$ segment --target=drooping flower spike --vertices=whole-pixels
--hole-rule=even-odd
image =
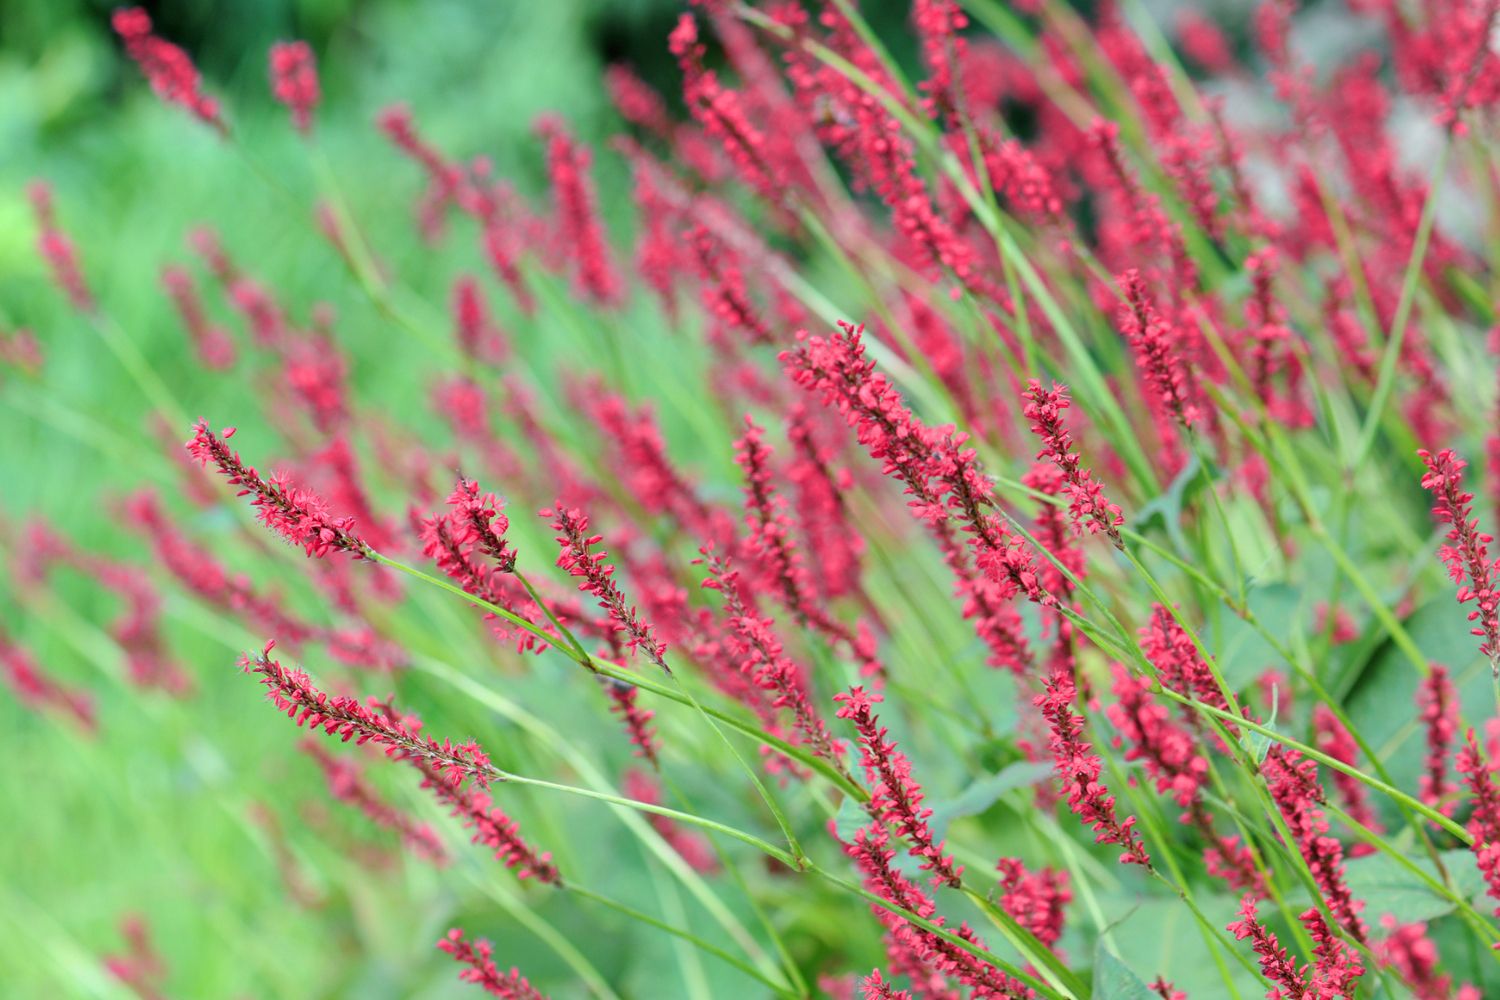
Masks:
[[[493,961],[493,947],[488,941],[481,939],[475,944],[468,941],[460,928],[453,928],[436,946],[457,962],[468,967],[458,974],[461,980],[481,986],[487,994],[506,1000],[546,1000],[545,996],[534,988],[515,967],[502,974]]]
[[[312,49],[304,40],[275,43],[268,52],[273,96],[290,110],[295,127],[305,134],[311,130],[312,114],[320,100],[321,94],[315,59]]]
[[[200,419],[195,426],[194,436],[186,445],[189,453],[205,467],[212,463],[231,485],[239,487],[238,496],[250,495],[258,517],[265,525],[294,544],[304,548],[308,556],[322,557],[333,551],[347,552],[356,559],[366,558],[372,550],[362,538],[355,534],[353,518],[335,516],[321,497],[295,485],[286,474],[274,473],[265,480],[226,444],[236,429],[226,428],[221,437],[210,430],[206,421]]]
[[[112,26],[125,45],[127,53],[138,65],[157,95],[165,102],[178,104],[222,134],[227,133],[227,126],[221,116],[218,102],[202,92],[200,76],[189,55],[180,47],[153,34],[150,16],[141,7],[117,8],[112,15]]]
[[[615,566],[604,562],[608,553],[592,548],[603,540],[603,535],[588,534],[589,520],[580,509],[567,507],[560,499],[554,507],[541,510],[539,516],[550,520],[561,550],[557,565],[579,579],[579,590],[591,593],[608,615],[616,631],[625,636],[627,648],[641,650],[650,661],[664,671],[671,672],[664,659],[666,644],[658,639],[652,626],[640,618],[637,608],[629,605],[613,576]]]
[[[1473,601],[1475,606],[1468,614],[1469,621],[1476,623],[1471,633],[1481,638],[1479,652],[1490,660],[1494,674],[1500,678],[1500,573],[1500,556],[1491,561],[1486,547],[1494,540],[1492,536],[1478,531],[1479,519],[1473,515],[1473,494],[1463,490],[1462,471],[1468,464],[1449,448],[1434,454],[1424,449],[1418,452],[1427,469],[1420,484],[1433,494],[1432,514],[1440,522],[1451,526],[1439,554],[1452,580],[1459,585],[1456,597],[1461,605]]]

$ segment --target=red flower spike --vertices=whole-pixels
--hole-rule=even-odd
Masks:
[[[873,969],[869,975],[860,981],[859,987],[863,1000],[913,1000],[913,994],[909,991],[895,988],[891,983],[884,979],[879,969]]]
[[[1484,758],[1476,741],[1474,731],[1467,731],[1465,744],[1457,755],[1456,769],[1472,799],[1473,811],[1466,828],[1474,838],[1471,847],[1485,881],[1488,893],[1494,900],[1500,900],[1500,790],[1493,778],[1494,767]],[[1500,917],[1500,906],[1496,906],[1496,915]]]
[[[395,832],[406,847],[414,853],[438,865],[446,864],[448,859],[439,837],[428,825],[418,823],[405,813],[385,801],[371,784],[367,782],[356,764],[330,754],[318,741],[310,737],[300,744],[300,748],[315,760],[326,778],[330,794],[336,799],[350,805],[365,815],[375,826]]]
[[[452,205],[461,205],[470,194],[462,168],[448,161],[441,153],[418,134],[410,111],[406,106],[398,104],[386,108],[379,113],[376,120],[378,127],[399,150],[421,167],[427,176],[428,185],[415,207],[419,227],[425,239],[434,243],[442,234],[445,209]]]
[[[1451,746],[1457,733],[1459,707],[1456,693],[1445,666],[1434,663],[1420,687],[1418,701],[1425,732],[1426,751],[1424,772],[1420,778],[1420,797],[1425,804],[1444,809],[1443,799],[1453,790],[1447,772]]]
[[[1338,840],[1328,834],[1329,824],[1322,810],[1323,793],[1317,779],[1317,763],[1277,744],[1271,748],[1260,768],[1268,791],[1281,812],[1293,839],[1293,844],[1307,864],[1328,908],[1346,932],[1363,942],[1367,930],[1359,915],[1364,903],[1354,898],[1347,883],[1342,847]]]
[[[241,657],[240,665],[245,672],[258,674],[268,690],[267,697],[300,727],[318,728],[347,742],[372,743],[382,748],[388,757],[414,760],[429,766],[438,780],[457,790],[467,778],[484,787],[498,777],[486,754],[473,741],[460,746],[420,736],[417,723],[365,706],[353,697],[331,696],[314,687],[305,671],[285,667],[268,655],[275,643],[270,643],[259,655]]]
[[[232,368],[236,359],[234,344],[224,329],[211,323],[206,314],[191,275],[182,267],[168,266],[161,270],[161,281],[193,342],[200,361],[207,368],[220,371]]]
[[[481,986],[488,994],[508,1000],[546,1000],[545,996],[529,984],[516,967],[502,974],[492,960],[493,948],[488,941],[481,939],[475,945],[466,940],[462,930],[454,928],[436,945],[439,949],[467,968],[458,975],[461,980]]]
[[[1427,934],[1427,925],[1421,922],[1401,924],[1394,915],[1387,914],[1381,921],[1389,936],[1376,946],[1376,958],[1380,965],[1393,970],[1411,987],[1414,1000],[1482,1000],[1482,994],[1473,986],[1465,984],[1454,990],[1452,977],[1442,972],[1441,959],[1436,944]]]
[[[912,6],[912,19],[918,35],[930,76],[919,85],[926,96],[923,103],[929,115],[959,126],[956,90],[959,66],[967,56],[967,45],[961,32],[968,26],[968,18],[954,0],[915,0]]]
[[[1336,760],[1352,766],[1357,762],[1358,748],[1354,738],[1327,706],[1320,704],[1314,707],[1313,718],[1315,741],[1317,748]],[[1335,787],[1344,801],[1345,810],[1350,817],[1375,832],[1382,833],[1384,829],[1370,804],[1364,784],[1341,771],[1332,771],[1331,778]],[[1371,848],[1362,844],[1353,849],[1352,854],[1368,853]]]
[[[1135,352],[1145,382],[1158,401],[1185,427],[1197,423],[1202,417],[1193,401],[1186,368],[1178,349],[1179,336],[1157,311],[1139,271],[1130,270],[1120,276],[1119,282],[1126,299],[1118,314],[1118,324]]]
[[[37,249],[51,271],[55,283],[64,293],[75,308],[84,313],[93,313],[95,308],[94,299],[83,277],[73,242],[57,225],[50,185],[43,181],[34,181],[28,186],[27,193],[37,221],[38,232]]]
[[[1056,772],[1066,789],[1069,806],[1082,822],[1096,832],[1096,843],[1117,845],[1123,848],[1120,862],[1151,868],[1150,858],[1134,827],[1137,818],[1130,816],[1121,821],[1115,812],[1115,799],[1100,780],[1103,764],[1102,759],[1083,738],[1083,719],[1072,709],[1077,697],[1075,682],[1067,670],[1054,671],[1047,681],[1045,693],[1034,700],[1051,728],[1049,742]]]
[[[1043,440],[1043,447],[1035,457],[1050,459],[1061,471],[1066,481],[1069,498],[1069,513],[1074,523],[1080,526],[1087,525],[1089,532],[1105,532],[1117,548],[1124,548],[1118,529],[1124,522],[1121,509],[1104,498],[1102,484],[1092,479],[1091,471],[1081,468],[1079,455],[1072,450],[1074,440],[1062,421],[1062,411],[1072,406],[1065,387],[1055,383],[1049,391],[1037,380],[1031,378],[1023,395],[1027,401],[1022,414],[1032,422],[1031,430]]]
[[[140,914],[129,914],[120,921],[120,931],[126,942],[127,950],[124,955],[109,955],[104,957],[103,964],[107,972],[143,1000],[162,1000],[166,996],[161,985],[168,972],[165,963],[152,944],[149,926]]]
[[[1065,871],[1047,868],[1034,873],[1028,871],[1018,858],[1001,858],[995,866],[1000,878],[999,883],[1003,893],[999,900],[1001,907],[1046,946],[1054,948],[1063,933],[1066,916],[1066,907],[1072,898],[1068,885],[1068,876]]]
[[[696,21],[691,14],[684,13],[669,37],[669,49],[678,60],[684,75],[683,96],[690,112],[712,138],[719,141],[726,156],[751,188],[772,204],[780,204],[785,181],[780,172],[765,154],[766,138],[750,120],[745,110],[743,95],[722,85],[714,71],[703,66],[705,48],[699,41]]]
[[[756,616],[748,609],[738,572],[732,569],[728,560],[706,548],[702,551],[711,576],[703,585],[722,594],[730,632],[725,644],[726,649],[733,654],[740,672],[760,689],[775,695],[771,702],[771,708],[789,710],[798,740],[843,772],[843,743],[832,736],[814,704],[804,671],[784,654],[784,645],[773,630],[774,621]]]
[[[1172,983],[1159,976],[1149,985],[1151,990],[1164,1000],[1188,1000],[1187,994],[1183,991],[1177,990]]]
[[[1258,921],[1256,897],[1248,895],[1242,899],[1239,920],[1231,923],[1225,928],[1239,940],[1250,939],[1260,960],[1262,975],[1280,988],[1267,996],[1279,998],[1302,998],[1312,996],[1303,971],[1280,944],[1275,934]]]
[[[477,279],[465,274],[454,282],[451,300],[457,338],[461,349],[466,356],[474,360],[494,365],[502,364],[509,359],[510,352],[505,337],[493,321]]]
[[[588,148],[580,145],[564,127],[560,118],[548,115],[538,120],[534,129],[547,145],[547,163],[559,240],[571,257],[578,289],[599,307],[617,306],[623,299],[621,281],[611,261],[607,239],[598,214],[597,197],[588,174],[591,158]]]
[[[928,822],[933,810],[922,806],[924,795],[920,785],[912,778],[910,761],[887,736],[888,730],[880,725],[872,706],[883,698],[877,693],[867,693],[863,687],[857,686],[833,697],[841,706],[836,717],[851,721],[856,728],[866,780],[874,787],[867,809],[872,815],[893,825],[908,842],[911,856],[921,859],[920,869],[932,872],[934,886],[942,884],[957,888],[961,886],[962,866],[955,865],[951,855],[943,853],[944,842],[936,840]]]
[[[22,704],[35,709],[47,708],[59,711],[73,717],[86,732],[93,734],[97,728],[92,698],[87,692],[63,684],[46,675],[27,651],[0,631],[0,676]]]
[[[625,121],[659,137],[667,137],[675,127],[663,97],[626,65],[612,65],[606,69],[604,77],[606,88],[617,111]]]
[[[651,723],[654,713],[638,704],[639,689],[634,685],[600,674],[599,680],[610,700],[610,710],[624,721],[628,735],[637,755],[648,761],[654,769],[660,769],[659,750],[659,738]]]
[[[870,910],[887,930],[886,947],[892,958],[892,967],[942,988],[945,976],[973,989],[976,996],[1002,998],[1028,996],[1027,988],[988,963],[944,939],[908,923],[905,918],[873,903]],[[936,912],[934,901],[918,886],[892,865],[896,851],[888,847],[889,840],[883,820],[873,819],[870,825],[857,831],[852,842],[842,843],[845,852],[864,875],[864,883],[867,890],[942,927],[946,920]],[[983,949],[985,942],[965,924],[953,933]]]
[[[163,101],[180,105],[202,121],[212,126],[222,134],[227,134],[227,127],[220,115],[218,103],[201,91],[201,78],[189,55],[178,46],[152,34],[152,22],[144,8],[116,8],[111,19],[113,28],[123,41],[127,53],[138,65],[155,92]]]
[[[508,518],[500,511],[504,504],[491,492],[480,494],[477,481],[461,479],[446,502],[456,509],[453,520],[454,540],[459,545],[471,544],[494,562],[495,566],[503,573],[514,573],[516,554],[503,536],[509,526]]]
[[[551,527],[559,533],[556,539],[562,550],[556,564],[580,580],[579,589],[593,594],[608,614],[616,631],[625,634],[627,648],[642,650],[651,662],[667,673],[672,673],[664,659],[666,645],[655,638],[651,625],[641,620],[635,607],[627,605],[623,594],[613,579],[614,566],[606,563],[607,552],[592,550],[604,537],[586,534],[590,523],[581,510],[566,507],[559,499],[554,508],[541,510],[538,516],[551,519]]]
[[[1500,676],[1500,590],[1495,579],[1500,573],[1500,558],[1489,560],[1487,547],[1494,537],[1478,531],[1478,518],[1472,516],[1473,494],[1463,491],[1462,471],[1468,464],[1449,448],[1434,454],[1424,449],[1418,452],[1428,469],[1420,484],[1435,497],[1432,512],[1436,520],[1451,526],[1446,536],[1448,543],[1439,549],[1439,556],[1448,568],[1451,579],[1458,584],[1457,598],[1460,604],[1475,602],[1475,608],[1467,614],[1469,621],[1477,623],[1471,634],[1482,638],[1480,653],[1489,659],[1496,676]]]
[[[284,474],[274,474],[267,480],[261,478],[254,468],[244,464],[239,455],[228,447],[227,440],[233,433],[233,428],[225,429],[222,440],[209,429],[206,421],[200,419],[196,425],[194,438],[185,445],[190,455],[205,466],[212,462],[232,485],[239,487],[238,496],[252,495],[258,519],[291,542],[304,548],[308,556],[324,557],[331,551],[347,552],[357,559],[365,558],[372,551],[363,539],[353,533],[353,518],[335,517],[321,498],[292,484]]]
[[[1012,536],[1003,517],[985,512],[995,506],[992,482],[979,469],[974,449],[966,447],[967,435],[950,426],[931,428],[916,418],[887,378],[874,372],[874,362],[864,359],[863,327],[840,321],[838,331],[827,339],[798,332],[798,347],[779,356],[787,372],[796,384],[818,393],[843,416],[872,457],[884,460],[884,472],[904,482],[910,510],[934,532],[961,581],[968,577],[962,556],[956,552],[950,518],[968,538],[979,570],[999,589],[1002,601],[1020,592],[1042,607],[1057,608],[1059,599],[1044,590],[1036,565],[1036,556],[1022,539]]]
[[[321,97],[314,53],[305,41],[298,41],[275,43],[268,52],[273,96],[290,110],[295,127],[304,134],[310,132],[313,112]]]
[[[522,880],[533,878],[544,884],[562,885],[561,875],[547,852],[538,853],[521,836],[518,824],[493,804],[492,796],[478,788],[455,784],[441,768],[428,759],[408,758],[423,775],[421,787],[432,792],[439,801],[449,807],[451,815],[459,820],[464,827],[473,831],[471,841],[493,850],[495,859],[516,873],[517,878]]]

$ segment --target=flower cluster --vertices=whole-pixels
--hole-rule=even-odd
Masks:
[[[37,247],[40,255],[50,268],[55,282],[76,309],[85,313],[92,313],[95,307],[94,298],[83,277],[73,242],[59,227],[56,220],[51,187],[44,182],[36,181],[29,186],[27,192],[38,226]]]
[[[728,560],[705,549],[704,554],[710,574],[703,587],[721,592],[730,633],[725,647],[732,654],[740,672],[759,688],[774,695],[770,707],[790,712],[794,729],[799,739],[815,753],[842,770],[843,744],[832,736],[815,706],[804,670],[785,655],[783,644],[774,631],[774,622],[754,615],[747,604],[738,571],[732,569]]]
[[[151,18],[143,8],[118,8],[112,15],[113,28],[125,45],[127,54],[137,63],[153,89],[162,100],[180,105],[201,120],[222,132],[227,131],[217,102],[202,92],[200,76],[190,57],[182,48],[153,34]]]
[[[1262,771],[1270,794],[1284,818],[1293,840],[1293,846],[1300,852],[1322,894],[1325,903],[1344,931],[1363,941],[1366,926],[1358,914],[1364,903],[1354,898],[1346,880],[1342,844],[1328,833],[1328,822],[1321,808],[1323,793],[1317,779],[1317,763],[1281,746],[1273,746],[1262,764]]]
[[[275,43],[268,52],[273,96],[290,110],[295,127],[303,133],[310,132],[313,112],[320,100],[320,89],[314,54],[306,42],[297,41]]]
[[[1096,832],[1096,843],[1119,845],[1122,849],[1121,862],[1151,868],[1150,856],[1135,829],[1136,817],[1128,816],[1122,822],[1116,813],[1114,797],[1100,780],[1103,761],[1083,737],[1084,720],[1072,708],[1078,692],[1073,677],[1065,671],[1055,671],[1047,680],[1045,693],[1035,699],[1050,728],[1049,742],[1056,772],[1066,791],[1069,806],[1082,822]]]
[[[305,671],[287,667],[269,656],[274,643],[269,643],[259,655],[241,657],[240,664],[245,672],[258,674],[267,689],[267,697],[299,726],[318,728],[346,743],[353,741],[356,745],[375,744],[390,758],[418,760],[430,768],[441,784],[457,790],[467,778],[484,787],[498,776],[486,753],[473,741],[458,745],[423,737],[411,721],[383,712],[378,705],[367,706],[354,697],[329,695],[314,686]]]
[[[920,859],[922,870],[932,872],[933,885],[961,886],[962,866],[956,865],[951,855],[944,853],[944,843],[936,838],[929,823],[933,811],[923,805],[924,793],[912,776],[910,761],[888,737],[888,729],[880,725],[872,706],[883,697],[857,686],[833,696],[841,705],[836,717],[851,721],[856,729],[865,776],[874,789],[867,808],[873,817],[891,824],[908,843],[911,855]]]
[[[458,976],[462,981],[479,985],[490,995],[508,1000],[546,1000],[545,996],[538,991],[514,968],[502,974],[493,961],[493,947],[488,941],[481,939],[475,945],[469,942],[460,928],[452,928],[436,947],[467,968]]]
[[[1478,518],[1472,516],[1473,494],[1463,490],[1462,473],[1467,463],[1449,448],[1434,454],[1425,450],[1417,452],[1428,469],[1420,484],[1434,496],[1433,515],[1441,523],[1451,525],[1446,537],[1448,542],[1438,552],[1452,580],[1459,585],[1457,597],[1460,604],[1475,601],[1475,607],[1468,615],[1469,621],[1477,623],[1471,633],[1481,638],[1480,652],[1490,660],[1496,676],[1500,676],[1500,586],[1495,578],[1500,574],[1500,558],[1489,560],[1487,548],[1493,537],[1478,531]]]
[[[1117,547],[1124,547],[1118,529],[1124,523],[1121,508],[1105,499],[1102,485],[1093,479],[1090,471],[1081,468],[1079,456],[1073,449],[1073,440],[1062,419],[1062,411],[1072,406],[1066,388],[1055,383],[1051,389],[1045,389],[1037,379],[1031,379],[1024,394],[1028,401],[1022,413],[1031,422],[1031,430],[1042,439],[1044,446],[1035,457],[1049,459],[1060,469],[1065,478],[1070,499],[1069,512],[1074,523],[1081,526],[1087,524],[1089,532],[1105,532]]]
[[[293,484],[285,474],[276,473],[264,480],[254,468],[243,463],[239,455],[228,447],[227,440],[234,435],[234,428],[225,429],[221,437],[210,430],[206,421],[200,419],[195,426],[194,437],[186,444],[189,454],[205,467],[212,462],[231,485],[240,487],[237,496],[253,495],[252,503],[261,522],[294,544],[304,548],[308,556],[324,557],[331,551],[347,552],[357,559],[366,558],[371,550],[364,540],[355,534],[353,518],[334,516],[322,498]]]
[[[1492,765],[1484,758],[1476,741],[1474,733],[1471,729],[1457,755],[1456,768],[1473,801],[1473,812],[1468,823],[1468,829],[1473,838],[1471,847],[1485,881],[1489,895],[1496,900],[1500,900],[1500,788],[1494,782]],[[1500,905],[1495,912],[1500,916]]]
[[[330,795],[335,799],[350,805],[366,816],[375,826],[395,832],[405,846],[415,854],[439,865],[447,863],[447,855],[437,834],[430,826],[418,823],[405,813],[384,800],[354,762],[338,757],[326,750],[319,741],[309,738],[302,742],[301,747],[317,764],[327,781]]]
[[[1420,795],[1423,802],[1430,805],[1442,807],[1443,801],[1451,790],[1448,774],[1448,764],[1452,744],[1458,730],[1458,705],[1455,690],[1444,665],[1433,663],[1419,690],[1418,701],[1424,729],[1427,752],[1424,761],[1425,767],[1420,779]]]
[[[588,535],[589,519],[580,509],[567,507],[560,499],[554,507],[541,510],[540,516],[551,520],[551,528],[559,533],[556,538],[561,550],[557,565],[580,580],[578,589],[592,594],[607,613],[615,630],[625,636],[627,648],[641,650],[651,662],[666,672],[671,672],[664,659],[666,644],[656,638],[652,626],[641,619],[635,607],[627,605],[624,595],[613,578],[614,566],[604,562],[607,552],[591,550],[604,539],[602,535]]]

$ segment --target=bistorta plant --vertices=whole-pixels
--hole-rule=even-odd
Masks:
[[[1476,998],[1500,992],[1500,562],[1489,551],[1500,515],[1500,172],[1494,163],[1500,72],[1494,0],[1349,3],[1360,49],[1309,61],[1294,0],[1259,0],[1244,46],[1197,12],[1159,25],[1140,4],[912,0],[910,56],[851,0],[696,0],[662,39],[682,89],[665,96],[625,62],[601,78],[619,133],[600,143],[556,113],[537,118],[526,151],[546,191],[500,176],[477,134],[448,149],[405,103],[374,114],[389,162],[339,161],[319,118],[340,101],[305,41],[273,46],[268,85],[310,170],[282,171],[142,8],[118,9],[109,23],[156,94],[216,137],[208,162],[252,170],[339,277],[322,295],[368,317],[360,330],[278,287],[277,261],[227,238],[240,205],[183,237],[198,263],[156,263],[190,375],[158,373],[69,218],[79,211],[42,179],[30,186],[38,257],[69,317],[3,341],[8,384],[48,386],[52,359],[97,336],[153,412],[151,430],[113,436],[157,481],[114,495],[120,549],[94,554],[42,514],[3,533],[25,626],[0,630],[0,666],[16,701],[81,741],[104,740],[126,697],[185,730],[211,695],[251,710],[251,685],[218,659],[175,652],[185,622],[243,647],[238,662],[293,725],[255,721],[255,743],[217,745],[224,761],[313,773],[300,814],[269,778],[257,802],[224,801],[277,859],[284,906],[352,927],[367,918],[324,905],[343,886],[352,909],[377,911],[366,878],[402,902],[398,935],[451,958],[460,980],[497,997],[1174,998]],[[27,642],[91,619],[105,600],[126,608],[101,638],[122,657],[130,692],[72,681]],[[175,995],[174,972],[146,913],[119,916],[131,951],[98,966],[140,996]],[[349,175],[376,170],[415,192],[403,247],[379,206],[350,198]],[[429,404],[409,415],[367,388],[373,372]],[[253,387],[251,409],[201,390],[223,380]],[[358,989],[331,974],[302,995]],[[371,969],[422,960],[361,953]],[[106,595],[69,609],[81,585]],[[46,412],[90,426],[58,400]]]

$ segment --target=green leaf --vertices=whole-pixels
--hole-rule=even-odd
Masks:
[[[1415,787],[1423,767],[1424,733],[1416,709],[1420,678],[1410,660],[1390,641],[1376,651],[1343,703],[1353,723],[1380,756],[1398,787]],[[1402,623],[1426,660],[1448,666],[1463,714],[1469,718],[1481,717],[1494,710],[1487,664],[1477,652],[1477,642],[1470,634],[1464,608],[1449,596],[1425,604]]]
[[[1218,630],[1212,648],[1217,661],[1231,687],[1242,688],[1269,668],[1283,666],[1285,661],[1253,626],[1237,616],[1225,616],[1224,626]],[[1253,588],[1246,597],[1249,607],[1266,631],[1279,637],[1284,644],[1293,626],[1298,620],[1303,593],[1297,588],[1281,582]]]
[[[1097,1000],[1159,1000],[1158,996],[1123,962],[1101,946],[1096,950],[1092,996]]]
[[[1404,923],[1430,920],[1452,912],[1457,906],[1421,881],[1417,876],[1383,853],[1351,860],[1346,864],[1347,881],[1353,895],[1365,901],[1366,918],[1376,922],[1384,914],[1392,914]],[[1468,899],[1484,889],[1483,879],[1472,852],[1465,848],[1439,853],[1444,869],[1451,875],[1458,893]],[[1430,858],[1413,858],[1412,865],[1441,882]]]
[[[1186,464],[1164,492],[1140,507],[1135,517],[1137,530],[1145,531],[1153,520],[1160,518],[1174,548],[1180,556],[1186,556],[1192,551],[1181,527],[1183,508],[1190,498],[1190,493],[1202,488],[1201,466],[1196,455],[1190,455]]]
[[[1052,771],[1052,764],[1026,761],[1020,761],[1007,765],[995,774],[979,779],[954,798],[932,804],[933,815],[929,821],[937,837],[944,837],[951,822],[962,817],[978,815],[986,811],[1005,793],[1013,789],[1033,785],[1047,777]]]

